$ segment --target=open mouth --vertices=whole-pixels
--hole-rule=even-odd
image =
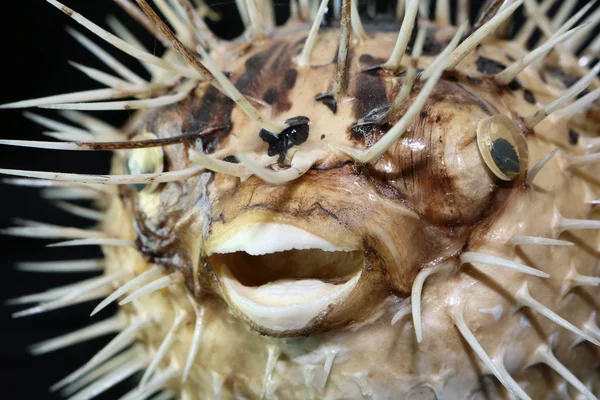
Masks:
[[[212,249],[209,261],[220,279],[230,303],[256,324],[270,330],[279,332],[303,329],[312,320],[331,306],[344,301],[354,288],[360,277],[364,262],[363,253],[357,250],[340,248],[325,240],[293,226],[273,223],[260,223],[243,228],[223,243]]]

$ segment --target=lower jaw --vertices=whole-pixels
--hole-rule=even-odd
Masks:
[[[278,335],[285,335],[303,331],[310,327],[311,323],[321,317],[334,307],[344,302],[355,289],[362,275],[362,269],[358,271],[344,283],[336,284],[324,282],[318,279],[280,279],[257,287],[245,286],[234,277],[227,265],[223,264],[217,270],[224,292],[229,304],[235,308],[243,317],[260,331]]]

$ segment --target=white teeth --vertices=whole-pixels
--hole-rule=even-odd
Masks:
[[[353,249],[346,249],[338,247],[327,241],[321,238],[294,226],[277,223],[256,223],[242,228],[224,242],[211,249],[209,255],[214,254],[221,254],[238,252],[242,251],[254,256],[292,250],[318,249],[329,252],[342,251],[350,251]]]
[[[243,286],[231,273],[227,265],[221,265],[221,278],[230,301],[244,314],[254,322],[262,327],[279,332],[302,329],[331,304],[344,301],[354,288],[360,278],[361,273],[357,273],[352,279],[344,284],[336,285],[312,279],[300,280],[281,280],[269,283],[256,288]]]
[[[298,330],[307,326],[310,322],[331,305],[344,301],[353,290],[361,276],[361,272],[356,272],[352,279],[343,284],[336,285],[316,279],[280,279],[255,287],[244,286],[232,274],[227,265],[222,264],[218,270],[225,294],[232,305],[257,325],[272,331],[279,332]],[[209,247],[208,255],[244,252],[252,256],[257,256],[293,250],[303,250],[316,249],[328,252],[350,252],[356,249],[339,247],[320,237],[294,226],[280,223],[263,222],[244,226],[224,241],[213,239],[218,245]]]

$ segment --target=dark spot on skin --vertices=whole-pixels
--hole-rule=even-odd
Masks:
[[[353,109],[354,115],[356,119],[360,119],[365,118],[368,113],[375,109],[389,106],[386,90],[383,80],[379,74],[374,73],[372,74],[358,74],[354,82],[353,95],[356,99],[354,102]]]
[[[467,76],[468,81],[469,81],[474,84],[479,85],[483,83],[483,80],[481,79],[480,78]]]
[[[454,74],[450,74],[444,73],[444,76],[443,74],[442,79],[452,82],[457,82],[460,80]]]
[[[272,55],[277,51],[281,44],[280,43],[276,43],[264,51],[256,54],[248,58],[245,63],[246,70],[245,71],[236,82],[235,85],[243,94],[247,95],[256,96],[255,92],[259,83],[259,76],[265,72],[265,66]]]
[[[551,76],[560,80],[567,87],[569,87],[573,85],[579,78],[577,75],[570,73],[565,72],[562,68],[558,67],[551,67],[548,71]]]
[[[525,89],[523,94],[524,98],[528,103],[532,104],[536,104],[536,100],[534,95],[533,94],[530,90]]]
[[[519,81],[516,78],[512,80],[509,82],[508,86],[510,90],[515,91],[519,90],[522,86]]]
[[[269,145],[267,154],[271,156],[279,155],[278,162],[283,163],[287,154],[287,151],[296,145],[299,145],[305,142],[309,136],[309,124],[310,120],[307,117],[299,116],[287,120],[286,123],[290,126],[276,136],[266,130],[262,129],[259,134],[260,138]]]
[[[284,86],[286,90],[291,90],[295,86],[298,74],[298,71],[294,69],[288,69],[286,72],[284,80]]]
[[[559,80],[563,83],[564,87],[567,88],[573,86],[581,77],[578,75],[571,73],[565,72],[562,68],[558,67],[553,67],[547,71],[555,78]],[[589,93],[589,89],[585,89],[577,95],[576,98],[581,98]]]
[[[275,89],[271,88],[272,89],[268,89],[263,96],[263,100],[270,105],[273,105],[276,101],[277,103],[278,96],[277,92]]]
[[[326,137],[325,133],[324,135],[323,133],[320,138],[322,140]]]
[[[508,175],[518,174],[520,171],[520,163],[518,155],[513,146],[510,142],[502,138],[498,138],[491,144],[490,153],[495,164],[502,172]]]
[[[505,65],[499,62],[492,59],[480,56],[476,62],[476,66],[478,71],[486,75],[495,75],[504,70],[506,67]]]
[[[420,112],[420,117],[422,118],[426,118],[428,116],[428,112],[425,110],[424,110]]]
[[[573,145],[573,146],[577,145],[579,138],[579,133],[571,129],[570,129],[568,133],[569,137],[569,144]]]
[[[224,158],[223,161],[231,163],[238,164],[239,162],[239,160],[234,156],[228,156]]]
[[[214,87],[210,87],[206,91],[200,101],[191,101],[189,105],[189,116],[188,123],[182,126],[183,133],[193,135],[205,130],[207,126],[221,126],[225,128],[212,131],[198,139],[203,152],[208,153],[214,152],[219,145],[228,135],[232,129],[231,112],[236,104]]]
[[[434,27],[427,27],[426,35],[425,40],[423,46],[423,50],[422,55],[427,56],[434,56],[439,55],[442,51],[446,44],[441,42],[436,39],[436,34],[440,28]],[[411,33],[411,37],[408,44],[406,49],[406,53],[412,53],[418,30],[418,23],[414,23],[413,30]]]
[[[277,43],[262,52],[260,52],[250,57],[245,61],[245,65],[247,69],[261,69],[264,65],[277,49],[280,45],[280,43]]]
[[[436,30],[428,30],[423,47],[423,56],[435,56],[440,54],[444,48],[444,44],[440,42],[434,37]]]
[[[325,94],[320,94],[315,97],[315,100],[321,102],[325,105],[335,114],[337,111],[337,103],[334,97],[327,93],[323,93]]]
[[[281,42],[276,42],[266,49],[249,57],[245,63],[246,69],[236,81],[235,85],[244,95],[262,99],[267,103],[272,106],[274,115],[287,111],[291,108],[292,104],[289,98],[289,93],[294,87],[297,81],[298,73],[293,64],[294,53],[297,48],[293,45],[285,45]]]
[[[509,61],[514,62],[517,60],[512,56],[509,54],[505,54],[506,57]]]
[[[364,64],[368,65],[360,71],[363,72],[375,72],[381,70],[383,65],[387,60],[382,59],[378,58],[375,58],[368,54],[363,54],[359,58],[359,63]]]
[[[228,71],[223,71],[223,74],[228,78],[230,78],[232,76],[232,72]]]

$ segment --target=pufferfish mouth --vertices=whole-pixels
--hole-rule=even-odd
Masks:
[[[364,260],[362,251],[338,247],[330,242],[299,228],[290,225],[275,223],[257,223],[242,228],[222,243],[211,249],[209,260],[219,279],[229,303],[253,323],[262,328],[276,332],[286,332],[300,330],[331,307],[344,301],[352,292],[360,278]]]

